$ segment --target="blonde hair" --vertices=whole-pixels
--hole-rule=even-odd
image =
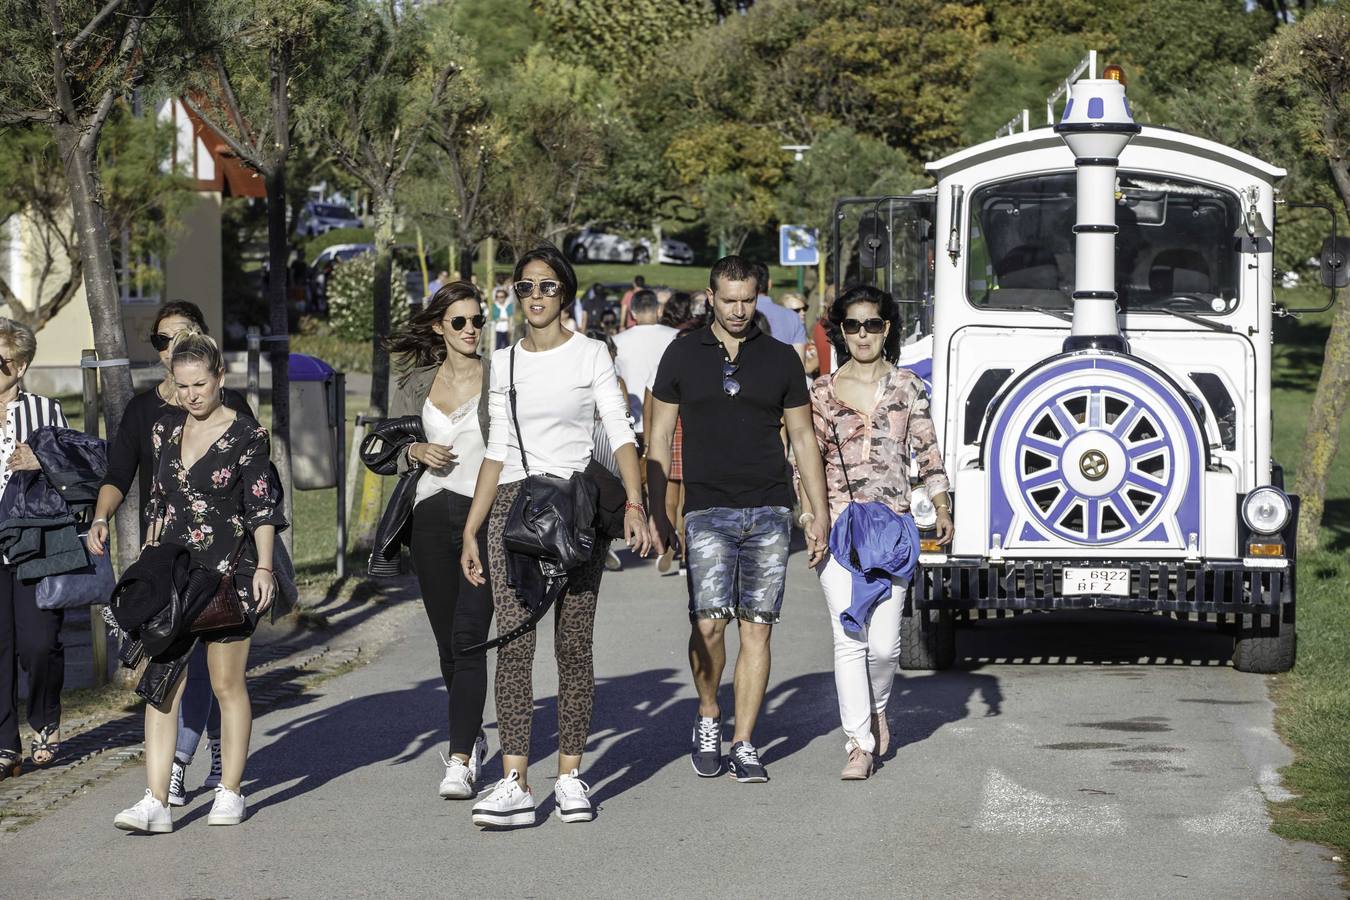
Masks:
[[[34,333],[28,326],[9,318],[0,317],[0,342],[7,346],[12,350],[15,361],[25,365],[31,363],[36,351],[37,345]]]
[[[215,340],[195,327],[189,327],[175,336],[170,345],[170,369],[180,363],[202,363],[210,372],[223,373],[224,369],[223,356]]]

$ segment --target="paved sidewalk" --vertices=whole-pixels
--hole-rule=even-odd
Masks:
[[[0,838],[0,882],[27,897],[445,897],[1198,897],[1327,898],[1343,896],[1338,868],[1324,848],[1284,841],[1269,832],[1265,801],[1281,795],[1275,771],[1289,756],[1273,734],[1265,680],[1227,667],[1228,643],[1207,628],[1127,615],[1040,616],[985,623],[959,633],[960,668],[941,673],[901,673],[889,715],[898,747],[871,781],[838,782],[844,757],[835,704],[829,634],[819,588],[795,556],[784,619],[774,635],[774,676],[756,738],[773,779],[764,786],[695,778],[686,755],[696,705],[686,672],[683,582],[642,568],[605,576],[597,628],[597,705],[585,769],[600,814],[594,823],[565,825],[552,816],[550,755],[556,748],[556,684],[550,628],[541,629],[535,680],[536,705],[532,783],[541,808],[537,826],[507,833],[477,831],[469,821],[470,804],[437,798],[447,710],[431,635],[415,604],[405,604],[404,635],[372,663],[286,700],[257,719],[245,786],[251,817],[241,828],[207,828],[210,797],[200,792],[176,816],[175,834],[144,839],[114,830],[111,816],[140,796],[144,782],[139,766],[97,782],[31,826]],[[187,781],[199,785],[206,768],[199,759]],[[489,744],[498,746],[489,699]]]

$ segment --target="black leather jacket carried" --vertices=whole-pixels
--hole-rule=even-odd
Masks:
[[[14,472],[0,499],[0,550],[15,567],[20,578],[30,581],[81,569],[90,563],[76,527],[77,519],[87,519],[106,469],[106,446],[103,439],[61,426],[44,426],[29,432],[26,442],[39,462],[41,470]]]
[[[417,485],[423,471],[423,467],[415,466],[402,471],[377,528],[374,546],[368,565],[368,574],[375,576],[400,575],[400,548],[409,544]],[[394,475],[409,445],[426,441],[421,416],[409,415],[383,421],[377,424],[363,440],[359,451],[363,463],[378,475]]]

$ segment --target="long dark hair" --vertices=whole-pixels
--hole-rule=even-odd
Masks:
[[[661,317],[660,324],[676,328],[681,328],[694,319],[691,293],[681,291],[674,293],[666,303]]]
[[[889,293],[870,285],[857,285],[846,288],[833,302],[828,312],[828,334],[838,356],[840,366],[851,357],[840,325],[847,316],[848,307],[856,303],[871,303],[878,306],[880,317],[891,325],[883,346],[883,357],[891,363],[898,363],[901,339],[901,321],[899,305]]]
[[[443,336],[434,331],[433,326],[441,323],[449,306],[462,300],[472,300],[477,302],[481,314],[484,305],[482,295],[476,285],[466,281],[455,281],[444,285],[438,289],[421,310],[414,314],[405,328],[385,341],[385,347],[391,355],[401,357],[400,364],[405,368],[415,368],[441,364],[444,360],[447,352]]]

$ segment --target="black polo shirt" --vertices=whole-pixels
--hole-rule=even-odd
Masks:
[[[794,498],[780,428],[784,410],[805,406],[810,402],[803,365],[794,348],[775,339],[752,326],[734,361],[740,365],[733,377],[742,387],[737,397],[728,396],[723,389],[724,351],[710,325],[672,342],[661,359],[652,392],[661,401],[678,405],[683,429],[683,470],[686,495],[685,512],[713,507],[746,508],[769,506],[794,507]]]

